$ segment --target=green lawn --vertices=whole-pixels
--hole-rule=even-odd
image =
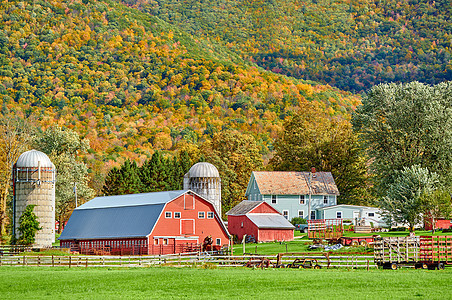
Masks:
[[[254,299],[260,297],[264,299],[274,299],[283,297],[289,299],[452,299],[451,287],[452,269],[437,271],[406,269],[396,270],[327,270],[269,269],[265,270],[240,268],[216,269],[162,267],[127,269],[74,268],[0,267],[0,299],[117,299],[121,298],[146,299],[186,298],[191,299]]]

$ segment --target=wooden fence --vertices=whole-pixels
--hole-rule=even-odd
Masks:
[[[278,262],[277,256],[252,255],[236,256],[214,256],[208,253],[190,253],[182,255],[135,256],[49,256],[8,256],[0,257],[0,266],[22,266],[53,267],[62,266],[71,268],[72,267],[145,267],[163,265],[179,267],[194,266],[205,266],[230,267],[243,266],[249,262],[258,264],[264,260],[268,260],[271,266],[276,267]],[[288,255],[286,254],[279,258],[279,265],[285,265],[290,264],[296,259],[311,258],[316,260],[324,268],[373,268],[377,267],[374,263],[372,256],[331,256],[327,257],[322,255],[316,256],[310,256]]]

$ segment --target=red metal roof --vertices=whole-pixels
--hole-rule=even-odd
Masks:
[[[305,195],[309,194],[309,186],[310,172],[280,171],[254,171],[253,174],[261,194],[266,195]],[[331,172],[317,172],[312,175],[311,187],[313,195],[340,195]]]

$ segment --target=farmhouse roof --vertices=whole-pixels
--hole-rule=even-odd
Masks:
[[[171,191],[150,193],[101,197],[97,197],[75,209],[72,214],[68,222],[59,239],[61,240],[78,239],[114,238],[137,237],[145,237],[150,234],[166,204],[180,196],[191,191],[187,190],[181,190],[179,191]]]
[[[294,229],[295,227],[283,216],[279,214],[271,213],[261,213],[257,214],[251,213],[246,215],[257,227],[263,229],[267,228],[278,229]]]
[[[263,203],[265,201],[254,201],[244,200],[238,204],[226,213],[226,215],[242,215],[246,214],[251,211],[256,207]]]
[[[310,172],[282,171],[255,171],[251,174],[255,179],[259,190],[262,195],[305,195],[309,194],[309,188]],[[340,195],[331,172],[317,172],[313,174],[311,184],[311,195]]]

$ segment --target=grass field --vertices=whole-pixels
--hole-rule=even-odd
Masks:
[[[165,267],[126,269],[72,268],[0,267],[0,299],[7,299],[158,299],[179,298],[194,299],[248,299],[252,298],[273,299],[279,298],[298,299],[452,299],[451,287],[452,269],[438,271],[403,269],[395,271],[389,270],[327,270],[269,269],[265,270],[237,268],[233,269],[175,268]]]

